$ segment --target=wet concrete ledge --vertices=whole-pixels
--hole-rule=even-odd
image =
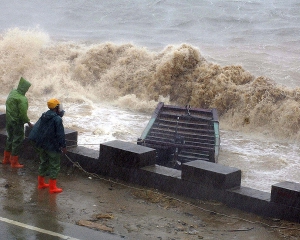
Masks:
[[[94,173],[109,177],[152,188],[162,191],[201,200],[213,200],[221,202],[231,207],[254,213],[262,216],[287,220],[296,222],[300,222],[300,184],[292,182],[283,182],[273,185],[271,189],[271,193],[265,192],[250,188],[241,186],[241,170],[234,168],[214,163],[199,161],[190,162],[183,165],[182,171],[165,167],[155,164],[155,157],[156,153],[154,149],[131,143],[116,140],[100,144],[98,151],[76,145],[78,136],[77,132],[70,129],[65,129],[68,148],[67,157],[62,157],[62,164],[67,165],[73,164],[68,158],[75,162],[79,163],[84,170],[90,173]],[[25,138],[21,157],[25,159],[30,160],[37,157],[35,150],[28,140]],[[7,135],[5,129],[0,128],[0,151],[3,152]],[[0,113],[0,126],[5,125],[3,114]],[[25,136],[27,136],[30,130],[26,127]]]

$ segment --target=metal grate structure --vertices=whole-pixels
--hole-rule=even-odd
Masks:
[[[198,160],[202,160],[216,163],[218,158],[220,142],[218,113],[216,109],[208,109],[192,108],[189,106],[182,107],[169,105],[165,105],[162,101],[157,106],[141,136],[138,140],[138,144],[152,148],[157,149],[157,159],[156,164],[178,169],[181,169],[181,164],[187,162]]]

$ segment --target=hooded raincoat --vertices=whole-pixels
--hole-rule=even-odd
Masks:
[[[36,147],[41,148],[48,151],[57,152],[61,153],[61,148],[65,148],[66,146],[64,128],[63,124],[62,119],[55,111],[49,110],[46,112],[44,112],[40,118],[34,126],[31,131],[28,138],[35,143]]]
[[[28,137],[34,143],[36,147],[40,157],[41,163],[39,167],[39,176],[45,176],[49,174],[50,179],[56,179],[60,169],[60,162],[61,148],[66,148],[65,134],[62,119],[55,111],[49,110],[43,114],[37,122],[32,129]]]
[[[28,81],[21,77],[17,88],[11,91],[6,101],[6,129],[8,136],[6,143],[5,150],[12,153],[12,155],[17,156],[19,155],[22,144],[24,137],[24,124],[31,122],[27,115],[28,107],[28,101],[25,95],[31,85]]]

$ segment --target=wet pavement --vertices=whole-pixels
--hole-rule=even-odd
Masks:
[[[57,186],[64,188],[64,192],[59,194],[49,194],[47,189],[37,190],[37,170],[38,164],[35,162],[25,162],[25,168],[19,169],[13,169],[9,166],[0,164],[0,223],[1,239],[22,239],[31,240],[41,239],[45,240],[50,239],[74,239],[87,240],[100,239],[111,240],[124,239],[123,237],[113,234],[76,225],[76,220],[85,219],[91,216],[91,209],[95,208],[95,203],[93,199],[86,195],[74,194],[71,188],[76,188],[76,182],[87,186],[90,183],[85,183],[86,179],[79,174],[72,174],[71,178],[66,172],[66,169],[62,170]]]
[[[40,224],[42,228],[36,227],[38,224],[31,223],[31,222],[28,218],[27,222],[30,222],[30,225],[26,224],[16,221],[12,221],[11,219],[5,218],[0,217],[0,223],[1,239],[12,240],[19,239],[34,240],[38,239],[45,240],[59,239],[80,240],[90,239],[91,240],[97,240],[101,239],[106,240],[116,240],[122,238],[110,234],[89,229],[79,226],[61,222],[57,221],[55,223],[50,221]],[[35,218],[35,216],[31,216],[31,219]]]

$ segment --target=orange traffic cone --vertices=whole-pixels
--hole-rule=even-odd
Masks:
[[[56,179],[50,179],[49,182],[49,193],[60,193],[64,190],[60,188],[57,188],[56,183]]]

